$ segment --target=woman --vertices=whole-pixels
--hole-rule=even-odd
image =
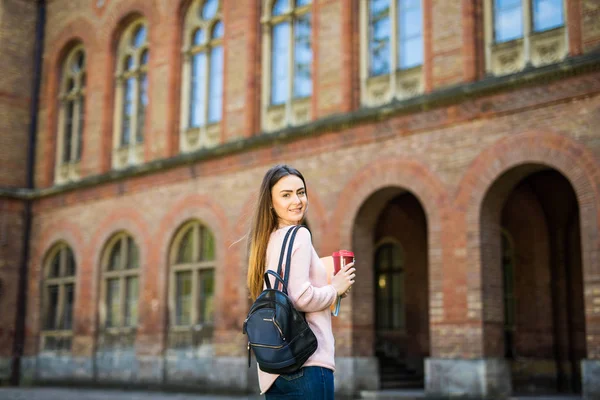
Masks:
[[[308,323],[318,340],[318,348],[301,369],[291,374],[279,375],[266,373],[259,369],[258,373],[261,393],[266,395],[267,400],[292,398],[307,400],[334,399],[334,340],[332,330],[330,306],[335,302],[338,296],[343,296],[354,282],[355,274],[353,263],[349,264],[333,277],[329,285],[326,270],[313,247],[310,234],[307,229],[300,229],[295,238],[292,253],[288,291],[289,298],[297,309],[304,312]],[[252,299],[255,300],[264,289],[264,274],[267,268],[276,272],[283,239],[288,229],[304,220],[308,206],[308,199],[305,180],[299,171],[286,165],[278,165],[268,170],[263,179],[249,237],[249,258],[248,285]]]

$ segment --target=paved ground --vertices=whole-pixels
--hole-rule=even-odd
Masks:
[[[45,388],[0,388],[0,400],[210,400],[258,400],[265,397],[255,396],[228,396],[187,394],[169,393],[114,390],[88,389]]]
[[[111,389],[90,389],[48,388],[0,388],[0,400],[264,400],[263,396],[229,396],[171,393],[115,390]],[[393,399],[414,400],[422,400],[424,396],[422,391],[386,391],[384,392],[362,392],[362,399],[389,400]],[[558,396],[528,397],[514,397],[510,400],[581,400],[579,396]]]

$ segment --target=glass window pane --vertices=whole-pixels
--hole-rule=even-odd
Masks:
[[[77,146],[77,150],[76,154],[75,161],[80,161],[81,159],[82,148],[83,140],[83,133],[85,118],[85,99],[82,95],[79,99],[79,113],[78,117],[79,121],[77,136],[78,145]]]
[[[125,302],[126,300],[125,319],[125,326],[129,327],[133,327],[137,325],[138,313],[138,277],[128,277],[126,280],[126,295]]]
[[[48,330],[54,330],[58,328],[56,325],[56,320],[58,311],[59,291],[59,287],[56,285],[47,286],[47,298],[48,304],[46,309],[47,311],[45,327]]]
[[[66,256],[66,268],[64,276],[68,277],[70,276],[74,276],[76,270],[75,261],[73,253],[70,248],[66,248],[65,250]]]
[[[289,51],[289,44],[290,26],[288,22],[284,22],[273,26],[273,33],[271,77],[271,105],[284,104],[288,97]]]
[[[198,307],[199,311],[199,323],[210,323],[214,321],[214,270],[204,270],[199,273],[200,280],[199,285],[200,290],[199,297],[199,303]]]
[[[523,23],[522,6],[520,0],[495,0],[494,15],[495,42],[504,42],[516,39],[523,36]]]
[[[422,19],[421,8],[419,7],[417,8],[409,8],[411,9],[403,8],[399,8],[399,17],[398,24],[400,36],[400,40],[403,40],[417,36],[421,36],[422,32]]]
[[[190,115],[189,127],[197,127],[205,125],[205,118],[206,84],[206,53],[202,52],[193,55],[192,60],[191,76]]]
[[[74,58],[71,66],[71,70],[76,73],[83,69],[85,60],[84,53],[81,51],[76,54]]]
[[[115,279],[111,279],[107,280],[106,293],[106,327],[118,327],[120,323],[120,303],[119,278]]]
[[[222,45],[211,49],[210,66],[209,101],[208,118],[208,122],[212,123],[220,121],[222,117],[222,101],[223,79],[223,50]]]
[[[118,240],[114,245],[111,251],[111,253],[109,259],[109,263],[107,267],[109,271],[117,270],[121,268],[121,254],[122,256],[121,247],[121,240]]]
[[[218,0],[206,0],[204,6],[202,10],[202,18],[205,19],[212,19],[216,14],[218,7]]]
[[[133,239],[130,237],[127,238],[128,248],[128,257],[126,269],[135,269],[139,267],[139,250]]]
[[[311,3],[311,0],[296,0],[296,7],[299,7],[303,6],[308,5]]]
[[[394,243],[391,247],[392,269],[396,270],[400,270],[403,268],[404,262],[404,257],[402,249],[399,245],[395,244]]]
[[[60,273],[60,263],[61,251],[58,251],[52,260],[50,264],[50,266],[47,277],[50,278],[58,277]]]
[[[184,272],[180,272],[176,273],[175,281],[176,287],[175,299],[176,305],[176,325],[191,325],[191,312],[192,290],[192,272],[188,271]]]
[[[205,38],[205,35],[203,30],[202,29],[198,29],[194,32],[192,44],[193,43],[195,45],[200,45],[204,42]]]
[[[387,276],[384,274],[379,274],[377,282],[377,324],[378,328],[384,329],[389,327],[389,310],[388,285]]]
[[[137,143],[143,143],[143,134],[145,126],[145,119],[146,111],[148,103],[148,81],[146,73],[140,75],[138,87],[139,91],[138,106],[138,114],[136,138]]]
[[[289,0],[276,0],[274,5],[273,8],[273,16],[276,16],[284,14],[289,8]]]
[[[63,143],[63,162],[67,163],[71,161],[71,151],[73,127],[74,109],[74,101],[67,101],[66,106],[65,119],[65,123]]]
[[[294,98],[311,96],[312,90],[311,68],[312,64],[311,33],[311,13],[303,15],[296,20],[294,34],[294,59],[295,63],[294,68]]]
[[[124,87],[123,114],[121,145],[124,146],[129,145],[131,140],[131,122],[133,114],[134,89],[135,85],[135,78],[132,77],[126,80]]]
[[[148,62],[149,52],[148,50],[144,50],[140,58],[140,65],[146,65]]]
[[[399,66],[401,69],[405,69],[417,66],[423,64],[423,46],[422,37],[419,36],[405,41],[400,44],[399,59]]]
[[[146,27],[142,25],[140,25],[136,30],[133,36],[133,43],[132,41],[133,46],[137,48],[144,44],[146,40]]]
[[[378,271],[384,271],[389,269],[390,267],[389,263],[390,259],[390,257],[389,253],[390,249],[389,245],[384,245],[379,248],[377,255],[377,265],[376,267]]]
[[[391,290],[392,296],[392,306],[393,310],[392,313],[392,327],[396,329],[404,328],[404,274],[400,273],[396,273],[391,276],[392,280]]]
[[[214,39],[222,38],[224,33],[224,26],[222,22],[217,22],[213,28],[212,37]]]
[[[179,246],[176,263],[180,264],[189,263],[193,262],[192,258],[193,250],[193,245],[192,241],[193,235],[193,229],[189,229],[185,234],[182,239]]]
[[[369,45],[370,57],[370,73],[372,76],[390,73],[390,36],[391,32],[389,0],[372,0],[370,3],[370,41]]]
[[[127,71],[133,70],[134,68],[134,64],[133,57],[129,56],[127,56],[125,60],[124,66],[124,70]]]
[[[66,330],[72,330],[73,315],[74,293],[74,284],[68,284],[64,286],[64,301],[62,318],[62,322],[60,328]]]
[[[533,0],[533,15],[534,31],[543,31],[563,26],[564,22],[563,11],[563,0]]]
[[[202,228],[200,232],[201,232],[201,242],[200,261],[209,261],[214,260],[215,256],[215,251],[214,246],[215,248],[214,238],[211,232],[207,228]]]

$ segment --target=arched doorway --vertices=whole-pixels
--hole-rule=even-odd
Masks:
[[[379,375],[379,388],[384,389],[423,388],[424,384],[424,361],[430,354],[429,322],[428,257],[427,224],[425,212],[419,200],[411,193],[398,188],[385,188],[374,193],[362,206],[355,223],[355,251],[360,268],[360,277],[355,285],[355,299],[372,299],[370,313],[354,313],[353,318],[355,326],[371,326],[371,333],[365,332],[356,337],[359,346],[371,346],[371,352],[377,359]],[[356,309],[365,309],[363,303]]]
[[[502,273],[502,288],[504,327],[504,355],[511,368],[513,393],[581,393],[581,361],[586,355],[586,346],[579,208],[576,195],[569,181],[557,171],[547,169],[519,167],[503,175],[494,186],[504,186],[512,176],[516,184],[504,198],[500,213],[500,230],[489,229],[482,223],[482,230],[490,232],[497,231],[496,239],[500,246]],[[514,179],[515,173],[525,177]],[[491,195],[499,193],[492,188]]]

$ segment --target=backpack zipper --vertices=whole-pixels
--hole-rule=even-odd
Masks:
[[[283,334],[282,330],[274,318],[274,316],[272,320],[272,321],[275,326],[278,330],[281,336],[283,341],[285,341],[286,340]]]
[[[283,347],[285,346],[283,345],[276,346],[268,345],[258,344],[250,343],[249,341],[249,347],[261,347],[266,348],[279,349]]]

